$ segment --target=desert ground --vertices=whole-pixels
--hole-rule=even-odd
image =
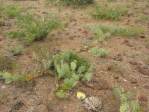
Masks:
[[[87,109],[82,105],[83,101],[77,98],[77,92],[81,92],[86,95],[86,97],[96,96],[102,101],[102,108],[97,112],[149,112],[149,0],[96,0],[92,3],[80,5],[71,3],[67,4],[59,2],[59,0],[55,1],[49,0],[0,0],[0,112],[96,112],[96,111]],[[66,51],[70,51],[87,60],[92,66],[92,78],[86,81],[76,80],[77,84],[67,91],[67,96],[64,98],[58,98],[55,93],[58,89],[60,84],[64,81],[65,77],[58,79],[57,72],[51,70],[43,65],[43,60],[46,65],[50,59],[55,55]],[[138,109],[131,109],[130,103],[124,102],[123,103],[122,96],[130,92],[128,102],[134,101],[135,107]],[[122,88],[122,95],[115,95],[114,88]],[[29,15],[36,19],[23,19]],[[122,109],[125,104],[129,107],[130,110]],[[17,20],[22,20],[22,22],[17,23]],[[25,79],[22,78],[23,75]]]

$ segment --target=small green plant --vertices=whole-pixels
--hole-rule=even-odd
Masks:
[[[149,16],[144,14],[141,14],[140,16],[139,14],[139,18],[137,20],[141,22],[148,22],[149,20]]]
[[[13,56],[16,56],[21,54],[23,50],[23,46],[19,45],[17,45],[15,46],[10,48],[10,52],[11,52]]]
[[[57,76],[59,80],[64,79],[63,84],[61,84],[58,88],[56,92],[56,95],[61,98],[66,97],[68,93],[68,91],[72,89],[72,88],[76,86],[76,84],[80,81],[78,80],[87,81],[91,80],[91,75],[92,77],[91,70],[91,66],[89,62],[83,58],[80,57],[76,54],[72,52],[63,52],[65,53],[56,54],[53,58],[52,67],[52,71],[53,69],[56,73],[56,77]]]
[[[120,100],[120,110],[118,111],[123,112],[142,112],[141,108],[139,104],[136,100],[131,99],[131,94],[128,92],[124,91],[124,89],[122,88],[114,88],[114,91],[115,95],[119,96]]]
[[[93,54],[95,56],[104,58],[105,57],[108,55],[108,51],[102,48],[99,48],[95,47],[93,48],[89,51],[89,52]]]
[[[27,81],[27,79],[24,75],[20,75],[12,74],[8,72],[1,72],[0,70],[0,79],[3,79],[7,85],[8,84],[9,84],[13,82],[20,81]]]
[[[33,56],[33,58],[37,66],[35,70],[34,68],[36,76],[39,77],[36,75],[40,74],[39,75],[49,74],[50,71],[49,70],[50,67],[52,62],[51,59],[52,61],[52,54],[50,54],[49,49],[46,49],[48,48],[41,46],[43,47],[37,46],[35,46]],[[38,74],[37,72],[38,70]]]
[[[99,27],[104,33],[108,33],[108,31],[111,35],[116,36],[129,36],[127,37],[133,36],[137,36],[144,32],[144,30],[140,28],[134,27],[129,27],[121,26],[107,25],[100,25]]]
[[[13,4],[9,5],[3,4],[3,7],[2,5],[0,9],[1,11],[0,10],[1,16],[3,16],[5,18],[13,18],[19,16],[21,14],[22,10],[19,6],[15,5],[11,5]]]
[[[17,28],[19,28],[15,31],[8,32],[8,36],[14,38],[19,38],[23,40],[28,43],[30,43],[37,40],[40,40],[47,37],[48,33],[60,26],[60,24],[59,20],[53,18],[49,19],[48,17],[48,19],[44,19],[40,18],[40,19],[36,17],[32,17],[34,16],[30,14],[24,14],[26,15],[22,15],[18,17],[17,18]]]
[[[100,42],[101,42],[109,38],[111,35],[109,32],[103,32],[101,28],[99,28],[96,26],[89,26],[89,29],[92,30],[90,31],[94,33],[94,38]]]
[[[98,41],[104,41],[106,39],[110,38],[112,36],[117,36],[132,37],[137,36],[143,33],[144,31],[144,29],[143,28],[131,27],[122,26],[110,25],[106,25],[100,24],[102,25],[93,25],[89,26],[89,29],[94,33],[95,37]]]
[[[91,14],[95,19],[99,19],[114,20],[118,20],[123,16],[128,13],[126,12],[128,11],[126,7],[122,6],[124,7],[115,6],[103,5],[99,5],[101,6],[96,6],[96,7]]]

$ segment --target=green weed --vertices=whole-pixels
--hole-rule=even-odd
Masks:
[[[141,14],[138,19],[138,21],[143,22],[148,22],[149,20],[149,16],[147,15]]]
[[[94,33],[94,38],[100,42],[101,42],[109,38],[111,35],[109,32],[103,32],[101,28],[97,26],[89,26],[89,29],[92,30],[90,31]]]
[[[3,4],[3,6],[1,6],[0,11],[1,9],[0,14],[0,15],[4,17],[5,18],[13,18],[19,16],[21,14],[22,10],[19,6],[15,5],[11,5],[13,4],[9,5]]]
[[[11,82],[22,81],[27,81],[27,79],[24,75],[20,75],[12,74],[8,72],[0,72],[0,78],[6,81],[4,82],[7,84],[13,83]]]
[[[139,104],[135,99],[134,101],[131,97],[131,94],[129,92],[125,92],[124,89],[120,88],[114,88],[114,91],[115,95],[119,96],[120,100],[120,110],[118,111],[123,112],[142,112],[141,108]]]
[[[38,17],[37,19],[37,17],[33,17],[33,15],[29,14],[24,14],[26,15],[22,15],[18,17],[17,18],[17,26],[18,30],[10,32],[8,32],[8,36],[12,38],[18,38],[24,40],[25,42],[30,43],[34,41],[43,39],[47,37],[48,33],[60,26],[60,21],[55,18],[49,19],[45,19],[45,18],[43,19]]]
[[[108,55],[108,51],[102,48],[99,48],[95,47],[93,48],[89,51],[89,52],[93,54],[95,56],[104,58],[105,57]]]
[[[95,19],[99,19],[112,20],[118,20],[123,16],[128,13],[126,12],[128,11],[126,7],[122,6],[124,7],[117,6],[103,5],[98,5],[100,6],[96,6],[96,7],[91,14]]]
[[[89,26],[89,29],[95,34],[95,38],[99,41],[104,41],[106,39],[110,38],[112,36],[118,36],[131,37],[138,36],[144,32],[144,29],[143,28],[133,27],[120,26],[112,25],[106,25],[100,24],[102,25],[95,25]]]
[[[130,37],[133,36],[137,36],[142,33],[143,33],[144,30],[140,28],[134,27],[127,27],[121,26],[107,25],[101,25],[99,26],[101,30],[105,33],[109,32],[111,35],[116,36],[126,36]]]
[[[22,54],[23,48],[24,47],[20,45],[16,45],[16,46],[10,48],[10,51],[14,57],[15,56]]]
[[[69,90],[71,90],[74,86],[75,88],[76,84],[80,81],[78,80],[89,81],[91,78],[91,66],[88,61],[83,58],[79,57],[77,54],[70,52],[66,52],[58,54],[53,57],[52,68],[56,73],[57,76],[59,80],[64,79],[63,84],[61,84],[58,88],[56,92],[56,95],[61,98],[67,96]]]
[[[33,58],[37,66],[37,68],[35,70],[36,76],[37,74],[44,75],[45,74],[49,74],[50,71],[49,71],[52,61],[52,53],[51,55],[49,51],[46,47],[34,46],[37,48],[34,49]],[[37,72],[38,70],[38,73]]]

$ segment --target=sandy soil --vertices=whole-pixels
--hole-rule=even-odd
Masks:
[[[102,43],[96,43],[90,42],[93,34],[83,27],[87,24],[98,24],[104,22],[108,24],[112,23],[112,21],[108,21],[96,20],[92,19],[87,12],[93,7],[89,6],[86,8],[81,8],[75,9],[71,7],[60,7],[49,4],[42,0],[36,0],[32,1],[28,0],[19,0],[15,1],[11,0],[6,0],[3,2],[10,3],[15,3],[20,5],[27,9],[28,8],[34,12],[40,15],[46,14],[50,12],[56,13],[60,18],[62,20],[68,24],[63,30],[58,30],[53,32],[44,40],[39,42],[35,42],[29,46],[25,46],[25,48],[22,55],[16,56],[14,58],[18,66],[15,70],[11,70],[13,72],[32,71],[34,68],[33,58],[33,54],[34,48],[38,46],[47,48],[52,52],[69,50],[73,50],[77,52],[81,55],[89,59],[96,68],[95,68],[92,81],[86,84],[81,83],[73,89],[69,98],[64,100],[60,100],[55,97],[54,93],[56,85],[56,79],[52,76],[43,76],[36,79],[30,82],[26,83],[6,85],[3,81],[0,81],[0,112],[86,112],[81,105],[81,103],[76,97],[76,92],[81,91],[85,92],[88,96],[97,96],[102,98],[103,104],[103,108],[104,112],[119,112],[119,103],[117,99],[113,96],[112,88],[118,85],[122,86],[127,90],[132,92],[136,97],[139,101],[145,112],[149,112],[149,102],[148,104],[149,96],[149,32],[149,21],[145,22],[135,20],[137,17],[137,13],[145,14],[149,14],[149,6],[145,0],[137,0],[133,2],[136,5],[131,6],[130,16],[126,16],[121,20],[117,22],[117,24],[128,25],[132,26],[137,24],[146,28],[146,33],[139,37],[133,38],[114,37]],[[9,47],[13,46],[17,43],[21,44],[21,42],[16,40],[6,38],[2,33],[10,26],[2,26],[0,33],[0,50],[1,54],[9,55]],[[110,53],[108,57],[104,58],[100,58],[92,56],[89,52],[88,48],[83,47],[89,43],[91,47],[99,47],[106,48]],[[132,0],[123,0],[124,4]]]

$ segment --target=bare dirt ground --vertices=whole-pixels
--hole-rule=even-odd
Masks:
[[[28,0],[6,0],[2,2],[11,3],[15,3],[30,10],[34,11],[41,15],[50,12],[56,13],[60,18],[62,20],[66,22],[67,26],[63,30],[57,31],[52,32],[45,40],[39,42],[35,42],[29,46],[25,46],[25,48],[22,55],[16,56],[15,58],[18,65],[18,69],[12,70],[12,72],[21,71],[31,71],[35,68],[32,63],[33,62],[32,53],[36,46],[45,47],[54,52],[58,51],[73,50],[77,52],[81,55],[88,58],[96,67],[94,71],[93,77],[92,81],[86,84],[81,83],[73,89],[71,94],[69,98],[64,100],[60,100],[56,98],[54,94],[56,83],[56,79],[51,76],[43,76],[36,79],[32,81],[27,83],[6,85],[3,81],[0,81],[0,112],[87,112],[80,105],[81,102],[76,98],[76,92],[81,91],[85,92],[88,96],[98,96],[102,98],[103,104],[103,108],[104,112],[119,112],[119,103],[113,95],[112,88],[117,85],[124,87],[127,90],[132,92],[136,97],[139,101],[145,112],[149,112],[149,102],[148,104],[149,96],[149,21],[145,22],[141,22],[136,20],[138,13],[149,15],[149,5],[147,0],[136,0],[131,5],[131,9],[130,16],[125,17],[121,20],[117,22],[117,24],[128,25],[139,25],[145,27],[147,31],[142,36],[134,38],[124,38],[118,37],[112,38],[100,44],[98,43],[91,43],[91,47],[99,47],[106,48],[110,53],[108,57],[104,58],[95,57],[88,53],[88,48],[83,47],[91,40],[92,34],[83,27],[87,24],[98,23],[112,23],[112,21],[95,20],[90,17],[87,12],[93,7],[89,6],[86,8],[81,8],[61,7],[55,6],[51,4],[46,4],[45,0],[36,0],[32,1]],[[15,46],[15,44],[20,42],[15,40],[6,38],[2,34],[3,31],[7,30],[7,26],[2,26],[0,33],[0,52],[7,55],[8,51],[6,50],[11,46]],[[123,3],[132,3],[129,0],[124,0]]]

